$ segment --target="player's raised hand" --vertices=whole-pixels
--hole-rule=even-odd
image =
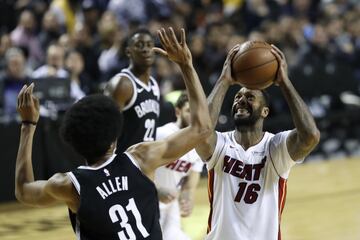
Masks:
[[[180,33],[180,42],[177,38],[173,29],[173,28],[170,27],[167,31],[163,28],[157,32],[161,43],[163,48],[163,49],[155,47],[153,49],[155,52],[167,57],[172,61],[181,65],[186,64],[192,64],[192,56],[190,51],[186,43],[185,29],[181,28]]]
[[[277,59],[279,66],[276,78],[274,81],[275,84],[278,85],[287,80],[289,80],[288,77],[288,68],[285,56],[281,50],[274,45],[272,43],[271,46],[272,47],[271,51]]]
[[[235,84],[236,82],[233,78],[231,72],[231,64],[233,59],[235,55],[239,50],[240,49],[240,45],[238,44],[234,46],[229,52],[224,63],[223,67],[219,80],[227,82],[230,84]]]
[[[39,100],[33,95],[34,83],[33,83],[28,86],[26,85],[25,84],[18,94],[17,103],[17,110],[20,115],[22,121],[29,122],[36,124],[38,122],[39,116]]]

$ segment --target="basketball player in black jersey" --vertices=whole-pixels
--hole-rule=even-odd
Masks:
[[[129,67],[123,70],[112,78],[108,83],[105,89],[104,94],[113,98],[118,104],[124,115],[124,124],[126,127],[118,140],[116,153],[120,153],[124,151],[130,146],[137,143],[145,141],[155,141],[157,124],[160,112],[160,91],[156,80],[150,76],[151,68],[155,59],[154,51],[152,50],[154,46],[154,40],[150,32],[144,29],[139,29],[130,35],[127,41],[126,54],[130,61]]]
[[[34,206],[47,206],[57,202],[65,203],[69,209],[73,225],[78,239],[112,240],[117,239],[162,239],[159,221],[159,213],[156,189],[153,182],[154,172],[157,167],[167,164],[177,159],[193,148],[201,140],[208,136],[211,122],[204,93],[197,75],[192,64],[192,56],[185,42],[185,31],[181,28],[181,41],[178,41],[173,30],[166,31],[163,29],[158,32],[164,50],[156,48],[155,51],[162,54],[178,64],[182,71],[189,98],[191,117],[191,125],[162,140],[151,142],[144,142],[129,147],[125,153],[113,154],[116,144],[116,140],[122,133],[122,115],[116,103],[108,97],[100,95],[88,96],[73,105],[67,112],[61,127],[62,136],[85,160],[85,166],[81,166],[73,171],[65,173],[57,173],[47,180],[41,181],[34,181],[32,162],[32,145],[36,124],[39,119],[39,102],[33,95],[34,85],[24,86],[18,96],[18,109],[22,122],[19,148],[16,163],[15,192],[18,200],[23,203]]]

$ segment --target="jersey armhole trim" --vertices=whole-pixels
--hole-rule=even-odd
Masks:
[[[80,190],[80,185],[77,179],[73,173],[71,172],[67,172],[67,174],[69,177],[74,186],[80,196],[80,192],[81,188]]]
[[[133,164],[141,171],[141,169],[138,163],[135,159],[130,153],[126,152],[123,153],[126,154]]]
[[[158,92],[160,93],[160,89],[158,84],[156,80],[154,80],[156,79],[151,76],[150,77],[150,81],[151,80],[153,85],[157,88]],[[157,97],[158,102],[160,99],[160,94],[158,94]]]
[[[272,143],[270,140],[269,145],[269,157],[275,171],[279,178],[282,178],[278,172],[276,168],[273,160],[271,154],[271,143]]]
[[[128,104],[125,105],[123,109],[123,111],[125,111],[132,107],[134,104],[137,98],[137,89],[136,85],[134,81],[131,77],[132,76],[126,73],[127,72],[122,72],[121,75],[127,77],[131,83],[133,87],[133,94],[131,99]]]

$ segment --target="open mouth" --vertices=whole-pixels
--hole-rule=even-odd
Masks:
[[[251,115],[252,111],[251,112],[251,107],[247,106],[239,106],[238,104],[236,105],[235,105],[234,109],[233,113],[234,111],[234,116],[241,117],[247,117]]]

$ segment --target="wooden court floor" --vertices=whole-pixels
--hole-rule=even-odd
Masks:
[[[288,183],[288,193],[281,226],[283,239],[288,240],[356,240],[360,238],[360,157],[350,159],[315,162],[303,164],[295,167],[291,172]],[[0,204],[0,240],[17,240],[30,239],[43,240],[47,239],[54,240],[75,239],[67,217],[67,209],[63,206],[56,206],[44,209],[35,209],[24,207],[16,203]],[[203,239],[206,229],[208,210],[206,179],[202,179],[196,195],[196,205],[192,216],[183,221],[185,231],[195,240]]]

